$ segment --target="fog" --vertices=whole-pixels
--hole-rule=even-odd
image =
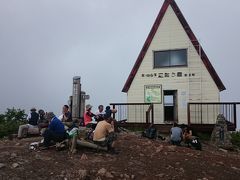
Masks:
[[[126,95],[121,90],[127,78],[162,5],[163,0],[72,0],[0,0],[0,81],[1,85],[0,102],[0,112],[4,111],[9,107],[23,108],[27,111],[32,107],[40,108],[60,114],[62,105],[67,103],[68,98],[72,92],[72,76],[81,76],[83,90],[90,95],[90,100],[86,103],[90,103],[96,108],[98,104],[106,105],[112,102],[126,102]],[[178,0],[176,1],[209,58],[214,67],[227,89],[221,93],[221,101],[240,101],[239,94],[239,83],[235,81],[238,77],[239,59],[240,26],[239,21],[240,13],[239,8],[240,0],[228,0],[203,0],[199,1],[187,0]]]

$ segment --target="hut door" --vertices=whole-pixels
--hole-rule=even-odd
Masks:
[[[178,117],[177,119],[177,91],[175,90],[164,90],[164,121],[177,121]]]

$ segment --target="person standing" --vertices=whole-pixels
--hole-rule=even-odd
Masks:
[[[20,139],[27,135],[26,134],[30,132],[32,134],[39,134],[39,130],[37,124],[38,126],[39,115],[36,111],[36,108],[32,108],[30,111],[30,112],[27,117],[28,124],[20,125],[18,131],[18,138]]]

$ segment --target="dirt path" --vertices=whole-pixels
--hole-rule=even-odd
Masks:
[[[95,179],[99,180],[112,179],[134,179],[138,180],[169,179],[200,179],[204,180],[209,179],[239,179],[240,175],[240,153],[234,152],[225,152],[217,150],[208,145],[203,144],[203,151],[198,151],[183,147],[170,146],[167,142],[158,141],[153,141],[139,137],[134,134],[119,134],[117,148],[121,153],[117,155],[110,155],[104,152],[97,152],[91,149],[86,149],[80,148],[77,153],[73,155],[69,155],[67,150],[61,151],[57,151],[53,149],[42,151],[31,151],[28,149],[29,143],[39,140],[39,138],[29,138],[21,140],[12,140],[14,141],[4,140],[0,140],[0,179],[32,179],[36,180],[41,179],[59,179],[63,180],[78,179]]]

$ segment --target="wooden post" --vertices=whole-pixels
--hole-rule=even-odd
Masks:
[[[115,119],[115,113],[111,113],[113,114],[113,119]],[[115,109],[115,104],[113,104],[113,109]]]
[[[151,121],[152,119],[152,124],[154,124],[154,104],[151,104],[152,109],[151,114],[152,112],[152,116],[151,119],[152,117]]]
[[[188,125],[189,127],[191,123],[190,120],[190,103],[188,103],[187,108],[187,115],[188,121]]]
[[[236,104],[234,104],[234,127],[236,131],[237,125],[237,119],[236,108]]]
[[[149,113],[150,112],[146,111],[146,124],[150,123],[149,122]]]

